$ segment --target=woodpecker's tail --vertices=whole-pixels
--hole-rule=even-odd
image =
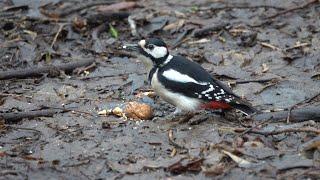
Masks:
[[[236,109],[240,110],[243,114],[248,115],[255,114],[253,113],[258,113],[258,110],[253,107],[252,106],[250,103],[242,99],[238,99],[236,102],[230,103],[231,106]]]

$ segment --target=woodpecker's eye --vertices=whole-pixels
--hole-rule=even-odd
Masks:
[[[147,49],[152,50],[154,49],[154,45],[152,44],[148,44],[147,47]]]

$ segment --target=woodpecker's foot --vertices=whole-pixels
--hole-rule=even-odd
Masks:
[[[199,115],[196,115],[189,120],[188,123],[190,125],[197,125],[208,120],[209,118],[206,114],[205,116],[201,114],[197,114]]]
[[[181,110],[177,108],[176,109],[172,114],[171,114],[166,117],[167,120],[176,121],[178,121],[180,123],[186,122],[194,116],[194,114],[192,113],[186,113]]]
[[[173,113],[173,115],[178,115],[178,116],[183,114],[181,109],[178,108],[177,107]]]
[[[164,118],[167,120],[172,121],[180,121],[178,120],[184,116],[185,115],[181,114],[175,114],[173,113],[168,115]]]
[[[225,116],[225,111],[224,111],[221,109],[214,109],[216,110],[211,110],[210,112],[221,116]]]
[[[174,112],[167,116],[166,119],[174,121],[178,121],[180,118],[184,116],[184,114],[181,109],[177,108],[176,108]]]
[[[189,113],[191,112],[185,114],[181,117],[180,118],[178,121],[179,124],[182,124],[187,122],[194,117],[195,114],[193,113]]]

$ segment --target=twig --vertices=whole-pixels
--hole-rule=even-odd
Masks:
[[[42,6],[40,10],[41,12],[42,13],[50,17],[56,17],[58,18],[66,16],[81,10],[90,8],[96,6],[108,4],[112,4],[116,2],[115,1],[109,0],[110,1],[106,1],[102,0],[104,1],[93,1],[85,3],[81,3],[77,6],[69,7],[69,6],[62,9],[60,9],[56,11],[48,11],[44,9],[47,6]]]
[[[27,10],[29,10],[29,6],[27,5],[14,5],[12,6],[5,7],[1,10],[0,11],[0,12],[4,12],[7,11],[5,12],[12,11]]]
[[[97,65],[95,62],[90,65],[86,66],[82,68],[78,68],[77,73],[75,74],[79,75],[84,72],[86,71],[90,71],[88,70],[95,68]]]
[[[129,12],[124,12],[120,11],[122,12],[106,12],[90,14],[86,16],[84,16],[84,18],[87,23],[89,27],[94,27],[102,24],[106,24],[108,28],[109,27],[108,23],[114,21],[118,20],[122,20],[128,18],[130,14]]]
[[[179,36],[175,41],[172,46],[171,49],[174,49],[181,45],[182,43],[190,39],[188,36],[192,31],[194,29],[188,29],[186,30],[180,35]]]
[[[0,118],[3,118],[5,121],[5,123],[14,123],[18,122],[24,118],[28,118],[43,117],[51,117],[55,114],[57,113],[66,112],[66,109],[65,111],[61,110],[53,109],[47,109],[45,110],[40,110],[24,112],[18,112],[4,113],[0,113]]]
[[[291,114],[292,110],[300,105],[305,104],[303,103],[308,103],[320,95],[320,93],[318,93],[313,96],[309,98],[299,102],[289,108],[288,113],[286,120],[287,124],[288,123],[290,122]]]
[[[90,159],[86,159],[88,160],[84,160],[77,163],[71,164],[67,164],[61,166],[63,167],[77,167],[85,165],[90,163],[91,162]]]
[[[201,8],[201,10],[209,10],[214,11],[230,9],[249,9],[266,8],[271,8],[281,10],[285,9],[283,7],[279,7],[271,5],[257,5],[253,6],[237,4],[233,4],[235,5],[226,5],[221,7],[217,6],[213,7],[209,7]]]
[[[309,46],[312,44],[308,43],[300,43],[298,44],[297,44],[292,47],[287,48],[283,51],[290,51],[290,50],[302,47]]]
[[[128,22],[130,27],[132,36],[136,37],[140,37],[140,36],[137,30],[137,26],[136,23],[132,17],[133,16],[129,16],[128,18]]]
[[[291,114],[292,110],[297,106],[295,105],[289,108],[286,120],[286,123],[289,123],[290,122]]]
[[[265,90],[278,84],[280,82],[272,82],[271,80],[271,83],[266,85],[263,87],[261,87],[263,88],[257,91],[253,93],[255,94],[259,94]]]
[[[168,135],[169,143],[175,147],[180,149],[189,150],[187,148],[181,145],[180,145],[174,141],[173,132],[173,131],[171,128],[168,132]]]
[[[320,110],[319,112],[320,107],[318,106],[308,106],[306,107],[297,109],[293,109],[291,113],[291,116],[290,121],[293,122],[300,122],[308,120],[311,120],[320,121]],[[288,115],[288,111],[281,111],[279,112],[275,112],[263,113],[255,115],[254,114],[251,118],[254,120],[259,121],[272,119],[273,121],[277,121],[286,120],[286,119]]]
[[[69,111],[74,114],[84,114],[94,117],[96,116],[91,113],[84,111],[77,110],[73,109],[61,108],[54,108],[57,109],[61,109],[63,111],[68,112]]]
[[[100,38],[99,37],[101,33],[106,31],[109,27],[109,24],[108,23],[105,23],[101,24],[93,29],[91,34],[92,38],[92,39],[97,41],[98,39],[100,42]]]
[[[25,69],[8,71],[0,72],[0,80],[3,80],[15,78],[23,78],[39,76],[43,75],[44,73],[57,72],[59,75],[59,71],[61,70],[66,72],[70,72],[79,67],[87,66],[90,65],[96,61],[93,59],[85,59],[83,60],[76,60],[75,62],[67,63],[59,65],[51,65],[40,67],[34,67],[29,69]]]
[[[208,117],[201,117],[203,118],[198,118],[193,121],[188,122],[189,125],[197,125],[208,120]]]
[[[70,23],[70,20],[61,18],[60,19],[47,17],[42,17],[44,16],[39,17],[25,16],[21,17],[20,20],[22,17],[22,20],[31,21],[36,21],[40,23],[40,22],[43,23],[50,22],[59,23],[63,23],[67,24]]]
[[[223,29],[229,24],[225,22],[222,22],[217,24],[207,26],[203,28],[195,30],[193,34],[193,36],[199,38],[197,37],[201,37],[207,35],[213,31],[219,31]]]
[[[311,5],[317,3],[319,3],[320,1],[318,0],[313,0],[309,2],[300,6],[295,7],[287,9],[288,10],[284,10],[280,12],[275,14],[268,17],[266,18],[269,19],[274,18],[281,15],[291,12],[302,9],[306,8]]]
[[[248,80],[243,80],[231,81],[230,84],[242,84],[254,82],[259,83],[265,83],[271,81],[278,80],[275,78],[270,78],[268,79],[262,79]]]
[[[59,24],[59,28],[51,44],[51,49],[53,47],[57,39],[65,24],[63,23],[64,24]]]
[[[282,49],[271,44],[263,42],[260,42],[258,43],[265,47],[267,47],[273,50],[277,50],[282,51]]]
[[[268,119],[270,120],[267,120],[263,122],[259,123],[255,125],[250,128],[249,128],[240,134],[240,136],[242,136],[253,130],[253,129],[266,124],[272,121],[273,120]]]
[[[16,94],[4,93],[0,93],[0,96],[6,96],[19,97],[32,98],[34,97],[32,96],[31,96]]]
[[[34,133],[33,137],[30,139],[28,140],[38,141],[40,138],[42,134],[42,132],[36,129],[31,128],[15,127],[16,126],[6,124],[6,125],[4,126],[9,127],[16,130],[20,130],[33,131]],[[12,141],[8,142],[1,141],[1,143],[11,144],[15,144],[16,143]],[[15,140],[17,140],[16,138]],[[34,137],[35,136],[37,137]]]
[[[251,133],[263,135],[268,136],[273,135],[277,135],[285,133],[291,133],[304,132],[308,132],[313,133],[320,134],[320,130],[315,128],[288,128],[286,129],[270,131],[266,131],[252,130],[252,129],[246,133]],[[239,129],[234,130],[238,132],[244,131],[244,132],[248,129],[243,128],[239,128]]]

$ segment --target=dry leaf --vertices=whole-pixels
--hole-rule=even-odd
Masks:
[[[112,110],[112,114],[120,117],[125,117],[125,115],[123,111],[120,107],[116,107]]]
[[[167,31],[175,29],[176,30],[180,29],[184,24],[185,22],[185,20],[181,19],[183,20],[179,20],[173,23],[167,25],[162,29],[166,31]]]
[[[267,64],[263,63],[262,66],[262,73],[264,73],[268,71],[269,70],[269,66],[268,68]]]
[[[223,150],[222,151],[222,152],[229,156],[231,159],[237,163],[239,167],[249,167],[253,164],[252,163],[246,160],[231,153],[227,151]]]

